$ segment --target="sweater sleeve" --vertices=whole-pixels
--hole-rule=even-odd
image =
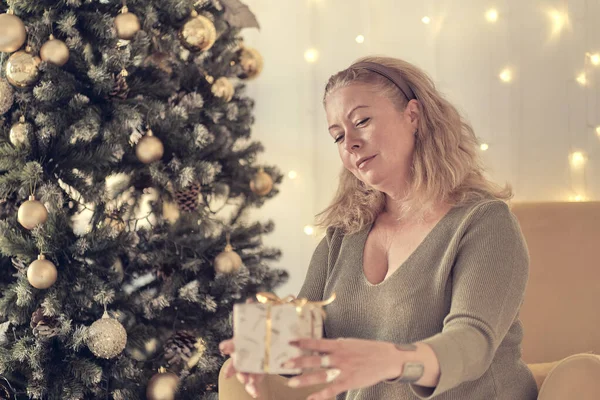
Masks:
[[[327,277],[328,269],[329,247],[329,242],[334,229],[329,228],[325,236],[318,245],[313,253],[307,272],[303,285],[297,298],[306,298],[310,301],[319,301],[323,300],[323,295]]]
[[[452,283],[452,299],[449,313],[444,319],[442,332],[422,341],[432,348],[438,359],[441,373],[437,387],[431,389],[411,384],[411,389],[415,395],[422,399],[431,399],[467,381],[476,380],[488,370],[497,349],[515,320],[523,299],[529,272],[529,258],[528,251],[517,220],[503,201],[490,201],[477,206],[472,212],[471,223],[466,229],[458,248],[451,275]]]

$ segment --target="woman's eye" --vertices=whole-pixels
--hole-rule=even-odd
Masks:
[[[366,118],[361,120],[356,124],[357,127],[366,123],[370,120],[370,118]]]
[[[340,135],[336,137],[334,141],[335,144],[336,142],[336,144],[340,142],[343,139],[344,135]]]

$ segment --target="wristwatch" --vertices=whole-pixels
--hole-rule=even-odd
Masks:
[[[417,361],[410,361],[404,363],[403,369],[401,375],[391,380],[387,380],[386,382],[391,383],[413,383],[419,380],[423,376],[424,372],[424,363]],[[396,344],[395,347],[400,351],[417,351],[417,346],[410,344]]]

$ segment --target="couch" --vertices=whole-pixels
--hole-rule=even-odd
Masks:
[[[524,326],[523,358],[533,372],[540,389],[538,400],[576,399],[581,400],[600,399],[600,202],[558,202],[554,203],[514,203],[511,208],[519,221],[530,252],[530,276],[520,316]]]
[[[539,390],[538,400],[600,400],[600,324],[600,202],[563,203],[514,203],[511,208],[519,221],[530,251],[530,276],[520,316],[524,326],[523,358],[530,368],[536,380]],[[289,391],[282,377],[274,377],[264,382],[266,392],[278,392],[277,398],[269,394],[265,399],[272,400],[303,398],[312,390],[301,393]],[[235,377],[227,381],[220,376],[220,399],[225,400],[251,399],[235,381]]]

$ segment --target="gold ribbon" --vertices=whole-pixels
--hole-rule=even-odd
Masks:
[[[282,299],[272,293],[264,292],[260,292],[256,294],[257,302],[267,305],[266,316],[265,352],[265,355],[263,363],[263,369],[266,373],[270,373],[270,358],[272,331],[272,318],[271,309],[273,305],[278,305],[291,304],[295,306],[298,315],[301,315],[303,308],[309,306],[311,309],[320,308],[323,318],[325,318],[325,312],[322,308],[323,307],[332,303],[336,297],[335,292],[329,299],[321,301],[310,301],[305,298],[297,298],[294,296],[290,295]],[[314,327],[314,316],[311,315],[311,327]]]

